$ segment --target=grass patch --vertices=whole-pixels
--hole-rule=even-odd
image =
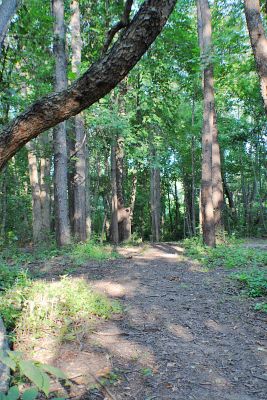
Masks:
[[[83,243],[75,245],[69,252],[70,259],[78,265],[82,265],[90,260],[99,260],[99,261],[111,259],[115,259],[119,257],[118,253],[110,246],[97,244],[93,242],[86,242],[88,243]]]
[[[227,243],[219,245],[215,248],[210,248],[203,245],[200,238],[184,239],[183,244],[185,248],[185,254],[190,257],[197,260],[209,268],[223,267],[229,269],[239,269],[239,273],[234,273],[230,276],[240,283],[240,288],[247,296],[255,298],[265,298],[267,295],[267,272],[266,268],[267,264],[267,252],[259,249],[245,247],[241,240],[232,240]],[[264,301],[255,304],[255,309],[258,310],[267,312],[267,303]]]
[[[25,336],[35,338],[41,337],[45,334],[51,334],[62,338],[69,335],[74,337],[77,332],[77,327],[89,322],[95,316],[103,318],[109,318],[112,313],[117,313],[122,311],[119,302],[111,301],[102,295],[94,292],[84,278],[75,278],[64,276],[58,281],[51,282],[41,281],[32,281],[26,277],[22,282],[19,278],[13,286],[5,291],[0,298],[0,313],[8,330],[13,332],[18,342]]]
[[[259,268],[267,265],[267,252],[252,248],[247,248],[242,245],[242,241],[238,240],[232,240],[229,242],[224,244],[220,244],[215,248],[211,248],[203,245],[200,238],[195,238],[191,239],[186,239],[182,242],[185,249],[185,254],[191,258],[196,259],[209,268],[223,267],[228,269],[237,268]]]

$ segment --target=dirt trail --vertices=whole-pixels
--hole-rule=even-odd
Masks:
[[[112,297],[120,297],[126,312],[119,318],[104,322],[94,328],[87,338],[81,338],[80,343],[63,345],[55,358],[57,365],[69,371],[77,385],[76,397],[84,384],[93,383],[93,374],[99,383],[102,376],[111,371],[109,377],[111,384],[107,385],[107,390],[101,387],[88,390],[79,398],[91,400],[109,399],[164,400],[265,400],[267,391],[267,354],[264,316],[254,312],[250,306],[250,300],[242,298],[227,277],[231,272],[219,269],[208,271],[196,263],[183,257],[183,249],[178,246],[166,244],[156,244],[143,249],[137,248],[121,250],[126,259],[89,264],[79,271],[94,287]]]

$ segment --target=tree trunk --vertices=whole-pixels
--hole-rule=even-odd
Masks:
[[[42,150],[44,151],[44,155],[40,159],[40,197],[41,201],[42,223],[42,228],[44,235],[44,239],[48,241],[51,230],[51,204],[50,181],[50,176],[51,162],[49,152],[47,148],[49,143],[48,133],[44,133],[46,134],[41,135],[39,141],[42,146]]]
[[[203,119],[202,148],[202,171],[201,194],[202,227],[204,244],[211,247],[215,247],[215,224],[213,204],[213,191],[212,168],[212,149],[213,137],[214,103],[213,76],[213,69],[210,52],[211,48],[211,19],[208,0],[198,0],[198,21],[199,41],[201,48],[201,55],[204,62],[203,85],[204,102]]]
[[[92,230],[91,210],[91,189],[90,170],[90,154],[88,146],[88,143],[86,143],[85,153],[86,159],[86,185],[85,189],[86,195],[86,233],[87,239],[90,239]]]
[[[7,207],[7,166],[3,168],[2,174],[3,178],[2,183],[1,195],[2,199],[1,206],[1,230],[0,232],[1,238],[5,239],[6,227]]]
[[[257,70],[259,76],[261,91],[262,98],[264,103],[265,112],[267,113],[267,41],[261,17],[260,6],[260,0],[244,0],[245,12],[248,30]]]
[[[18,6],[18,0],[2,0],[2,4],[0,6],[0,54],[1,56],[1,51],[4,39],[8,29],[9,24]]]
[[[58,245],[61,246],[66,245],[70,243],[70,234],[69,215],[67,189],[68,189],[67,172],[68,163],[66,133],[66,126],[65,122],[62,122],[54,128],[53,136],[54,142],[54,193],[55,215],[56,241]],[[54,19],[54,52],[56,61],[55,80],[55,87],[56,91],[64,90],[67,86],[65,43],[64,8],[64,0],[52,0],[52,7]]]
[[[68,89],[56,87],[56,92],[46,96],[34,103],[23,113],[14,119],[12,123],[3,129],[0,135],[0,168],[23,146],[30,140],[38,135],[42,132],[73,116],[78,114],[83,110],[96,102],[112,90],[128,73],[136,64],[153,42],[161,31],[174,7],[177,0],[147,0],[141,5],[140,9],[127,27],[126,27],[113,47],[88,69],[83,76],[77,79]],[[57,4],[59,0],[52,1]],[[68,237],[67,230],[66,237]]]
[[[118,245],[119,241],[118,219],[118,203],[117,192],[116,171],[116,139],[114,138],[112,139],[111,150],[111,178],[112,200],[111,221],[110,233],[111,231],[111,242],[116,245]]]
[[[177,183],[176,178],[174,184],[175,192],[174,190],[175,206],[175,226],[176,240],[178,236],[178,228],[180,212],[180,207],[179,203],[177,187]]]
[[[34,146],[32,142],[27,143],[28,154],[29,176],[30,180],[32,199],[32,216],[33,238],[33,242],[36,244],[42,242],[44,238],[42,226],[42,216],[41,197],[41,193],[39,181],[38,164]]]
[[[193,97],[192,110],[192,130],[191,151],[191,161],[192,179],[191,204],[191,213],[192,217],[191,218],[193,235],[195,236],[196,234],[196,228],[195,207],[195,139],[193,131],[195,118],[195,101]]]
[[[169,220],[170,224],[171,236],[173,233],[173,222],[171,206],[170,191],[170,184],[168,180],[167,189],[168,206]]]
[[[73,226],[75,239],[79,241],[86,241],[87,237],[86,218],[86,175],[87,177],[86,168],[86,136],[84,126],[84,119],[82,114],[74,116],[75,138],[75,162],[74,185],[74,222]],[[70,8],[71,8],[71,18],[70,22],[71,30],[72,65],[72,71],[78,77],[80,69],[82,44],[80,28],[80,15],[79,0],[72,0]]]
[[[159,167],[155,166],[156,156],[156,152],[153,146],[152,151],[151,164],[152,162],[151,171],[150,187],[151,197],[151,208],[152,230],[152,240],[156,242],[160,242],[160,217],[161,213],[160,194],[160,172]]]

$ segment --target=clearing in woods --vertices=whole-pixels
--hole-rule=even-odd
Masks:
[[[263,315],[255,313],[250,306],[250,300],[241,296],[229,278],[231,272],[221,269],[207,270],[197,263],[183,256],[183,249],[177,245],[162,243],[142,247],[124,248],[119,250],[125,258],[109,261],[91,262],[74,271],[71,276],[84,277],[95,288],[113,298],[119,298],[124,308],[124,313],[109,320],[94,324],[90,332],[82,332],[78,340],[62,343],[59,348],[42,342],[36,349],[39,359],[53,363],[67,372],[72,379],[72,385],[67,394],[69,398],[91,399],[182,400],[194,399],[201,400],[266,400],[267,378],[267,350],[265,346],[265,325]],[[55,258],[47,272],[46,279],[56,279],[60,274],[61,266],[60,259]],[[37,267],[42,271],[42,264]]]

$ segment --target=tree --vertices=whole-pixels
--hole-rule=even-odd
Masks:
[[[2,46],[10,21],[12,18],[18,6],[19,1],[17,0],[3,0],[1,5],[0,6],[0,55]]]
[[[70,244],[70,228],[69,219],[68,196],[67,166],[68,166],[67,146],[66,133],[66,126],[65,122],[61,122],[55,127],[53,132],[54,152],[54,196],[56,239],[59,246]],[[67,85],[67,70],[65,48],[65,35],[64,12],[64,0],[52,0],[52,8],[54,19],[54,52],[56,61],[55,80],[55,88],[57,91],[64,90]]]
[[[125,29],[120,37],[110,50],[105,53],[102,57],[89,68],[83,76],[78,79],[67,89],[53,93],[42,98],[33,104],[28,109],[13,120],[10,125],[4,128],[0,135],[0,168],[24,145],[31,139],[39,134],[43,131],[77,114],[97,101],[104,96],[122,80],[134,66],[153,42],[161,31],[174,7],[177,0],[147,0],[143,4],[135,16]]]
[[[256,67],[259,77],[260,81],[261,93],[264,104],[265,111],[267,114],[267,40],[264,29],[261,17],[260,6],[260,0],[244,0],[245,12],[246,19],[252,48],[256,65]]]
[[[202,146],[202,173],[201,196],[202,223],[203,239],[205,244],[212,247],[215,246],[215,240],[216,236],[220,236],[220,232],[223,230],[222,221],[223,193],[221,170],[220,148],[218,141],[218,132],[216,120],[216,116],[214,92],[214,78],[213,65],[211,56],[212,42],[212,36],[211,18],[208,0],[198,0],[197,8],[198,12],[198,23],[199,41],[201,52],[202,61],[204,66],[203,75],[203,86],[204,102],[203,123]]]
[[[79,241],[85,241],[87,237],[86,220],[87,216],[86,193],[87,175],[86,137],[83,114],[81,113],[74,117],[75,143],[75,150],[73,156],[75,159],[73,183],[74,207],[73,223],[75,239]],[[71,3],[71,18],[70,22],[71,32],[72,62],[72,72],[77,76],[79,75],[81,60],[81,56],[82,44],[80,26],[80,12],[79,1],[73,0]]]

